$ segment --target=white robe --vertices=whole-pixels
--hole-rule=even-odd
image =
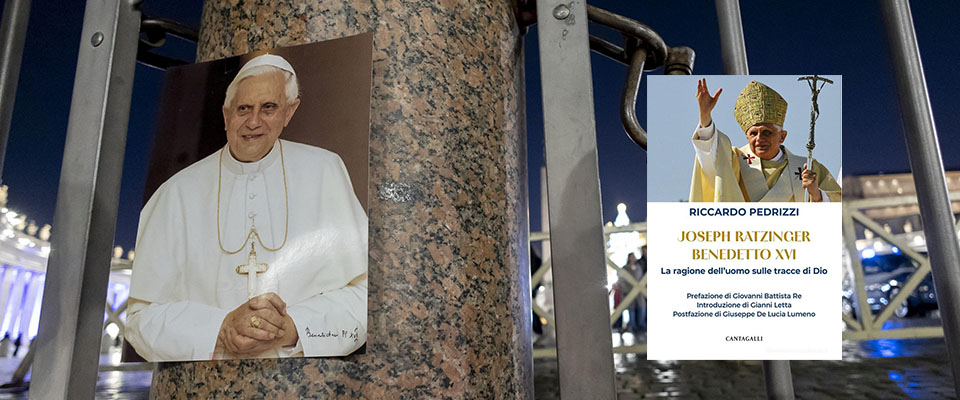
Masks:
[[[221,250],[217,240],[218,151],[177,173],[156,191],[141,212],[125,336],[141,356],[152,361],[207,360],[222,357],[214,352],[221,323],[228,313],[248,300],[247,276],[236,273],[236,266],[246,264],[251,243],[243,244],[253,222],[265,245],[275,249],[283,240],[286,221],[283,176],[279,146],[275,145],[269,154],[255,163],[241,163],[224,150],[220,199],[220,231],[223,247],[230,251],[244,249],[230,256]],[[283,249],[273,253],[256,244],[258,262],[270,264],[267,272],[258,276],[260,293],[276,292],[287,305],[287,311],[297,327],[300,341],[292,348],[275,348],[259,357],[292,356],[302,351],[305,356],[337,356],[349,354],[365,343],[367,319],[367,218],[354,193],[345,166],[335,152],[283,140],[283,153],[289,197],[289,234]]]

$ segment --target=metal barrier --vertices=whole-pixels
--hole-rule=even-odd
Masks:
[[[621,302],[610,315],[608,324],[612,326],[622,313],[639,295],[646,299],[646,274],[639,281],[630,273],[613,261],[608,254],[605,258],[607,267],[616,271],[618,276],[627,281],[633,287],[623,298]],[[604,227],[603,233],[607,243],[611,234],[626,232],[636,232],[646,234],[646,222],[639,222],[620,227]],[[540,283],[551,269],[552,264],[550,257],[542,260],[542,267],[531,277],[531,288]],[[627,353],[646,353],[646,344],[614,347],[613,352],[618,354]],[[532,300],[532,307],[535,314],[545,319],[548,326],[555,326],[554,317]],[[533,352],[534,358],[557,358],[557,348],[535,348]],[[536,242],[550,240],[550,232],[531,232],[529,241]]]
[[[87,2],[82,32],[52,235],[54,249],[48,264],[42,304],[36,355],[32,373],[30,397],[44,399],[93,398],[96,390],[101,324],[89,323],[103,318],[117,213],[140,23],[139,2],[134,0]]]
[[[843,332],[843,338],[850,340],[897,339],[932,337],[943,337],[944,333],[942,326],[883,329],[884,324],[889,321],[896,308],[905,301],[931,272],[930,259],[913,248],[913,244],[906,241],[904,237],[890,233],[878,222],[868,216],[866,210],[887,207],[918,205],[917,195],[902,197],[843,201],[843,228],[844,246],[850,255],[853,273],[857,307],[856,317],[846,314],[842,314],[844,322],[849,329]],[[900,290],[876,316],[872,314],[867,299],[865,278],[854,228],[858,224],[892,246],[896,246],[902,254],[917,262],[919,266],[909,277]],[[960,201],[960,192],[953,192],[949,194],[952,201]]]
[[[602,329],[603,311],[608,308],[602,288],[596,285],[601,250],[602,222],[593,96],[589,53],[591,49],[629,66],[625,88],[621,95],[621,119],[628,136],[641,148],[646,149],[646,134],[637,119],[635,108],[642,71],[655,69],[666,64],[665,72],[676,74],[690,73],[694,59],[693,49],[678,47],[671,50],[655,32],[639,22],[588,5],[583,1],[537,0],[535,4],[538,28],[549,207],[550,211],[549,224],[554,233],[550,244],[551,252],[556,258],[555,284],[558,291],[579,293],[577,297],[556,297],[557,319],[547,319],[557,325],[558,366],[562,396],[572,398],[616,399],[615,381],[608,330]],[[589,35],[587,21],[614,29],[625,35],[622,47]],[[531,22],[522,8],[532,6],[531,1],[519,1],[518,19]]]
[[[928,243],[928,253],[932,262],[935,286],[941,311],[941,320],[956,391],[960,389],[960,249],[955,222],[946,185],[944,169],[934,121],[909,4],[906,0],[881,0],[880,3],[895,73],[903,131],[912,171],[917,187],[924,189],[918,192],[918,203]]]

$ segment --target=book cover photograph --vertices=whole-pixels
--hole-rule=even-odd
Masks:
[[[648,97],[662,100],[649,103],[648,244],[649,359],[840,359],[841,332],[837,325],[836,293],[841,284],[841,187],[836,178],[841,167],[841,76],[776,76],[723,76],[649,77]]]

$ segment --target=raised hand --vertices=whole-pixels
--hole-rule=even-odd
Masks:
[[[699,109],[699,119],[701,127],[706,127],[712,123],[711,113],[717,102],[719,96],[722,92],[722,88],[717,90],[714,95],[711,96],[707,87],[706,79],[704,77],[698,81],[697,92],[697,97]]]

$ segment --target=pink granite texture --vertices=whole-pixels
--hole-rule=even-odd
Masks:
[[[154,372],[151,398],[252,398],[492,399],[533,397],[530,307],[522,44],[511,0],[464,1],[446,0],[281,0],[277,1],[209,0],[205,3],[197,60],[207,61],[275,47],[309,43],[369,32],[374,34],[371,117],[369,200],[370,238],[369,281],[369,338],[365,354],[341,358],[324,358],[172,363],[161,363]]]

